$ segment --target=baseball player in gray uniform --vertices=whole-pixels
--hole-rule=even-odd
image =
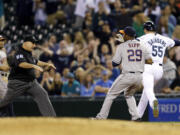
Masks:
[[[128,105],[129,111],[130,115],[131,113],[132,119],[130,120],[137,120],[139,117],[138,113],[135,99],[133,95],[138,87],[142,84],[142,74],[144,70],[144,64],[152,64],[151,54],[150,52],[143,43],[136,39],[135,38],[135,30],[131,27],[126,27],[123,32],[124,34],[123,33],[124,40],[125,42],[121,44],[117,47],[115,55],[113,58],[113,66],[118,66],[121,62],[122,66],[122,72],[120,76],[115,80],[113,84],[109,90],[107,94],[100,112],[96,117],[95,119],[105,119],[107,118],[112,104],[114,99],[118,96],[119,96],[121,92],[124,92],[125,98]]]

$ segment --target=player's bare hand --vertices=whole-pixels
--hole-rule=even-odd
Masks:
[[[40,67],[36,65],[32,66],[35,68],[33,69],[39,70],[37,71],[43,72],[43,68]]]

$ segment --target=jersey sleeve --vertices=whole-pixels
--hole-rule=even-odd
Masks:
[[[119,45],[116,50],[115,55],[113,57],[112,61],[117,64],[120,64],[122,58],[121,55],[121,45]]]
[[[7,57],[6,53],[2,51],[0,53],[0,58],[3,59]]]
[[[169,38],[166,39],[167,47],[171,48],[172,47],[175,45],[175,41]]]

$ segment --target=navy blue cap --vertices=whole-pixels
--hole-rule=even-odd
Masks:
[[[129,36],[134,37],[136,36],[136,32],[134,28],[130,26],[127,26],[126,28],[125,26],[124,33]]]

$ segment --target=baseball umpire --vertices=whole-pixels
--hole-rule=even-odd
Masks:
[[[36,38],[30,35],[27,35],[24,40],[23,44],[19,46],[18,50],[15,53],[13,59],[9,64],[10,68],[10,74],[8,78],[8,88],[7,92],[5,96],[0,102],[0,107],[1,107],[5,106],[13,101],[13,99],[25,93],[27,93],[31,95],[37,104],[42,115],[45,116],[56,116],[56,114],[50,101],[47,92],[40,85],[37,81],[35,77],[35,70],[39,70],[40,72],[44,72],[43,71],[42,67],[46,66],[51,68],[55,68],[53,64],[46,63],[38,60],[33,57],[32,54],[33,49],[36,47]]]
[[[115,80],[108,92],[100,112],[96,117],[96,119],[105,119],[107,118],[112,104],[114,99],[118,96],[120,95],[120,93],[124,91],[125,98],[129,108],[129,112],[132,116],[132,120],[136,120],[139,119],[138,111],[137,110],[136,103],[135,99],[133,95],[135,91],[142,83],[142,74],[144,70],[144,65],[145,63],[152,64],[151,54],[149,50],[143,43],[136,39],[135,38],[135,34],[136,36],[135,30],[131,27],[126,27],[123,32],[124,34],[124,38],[125,42],[121,44],[117,47],[115,55],[113,58],[113,66],[118,66],[121,62],[122,66],[122,72],[120,76]]]

